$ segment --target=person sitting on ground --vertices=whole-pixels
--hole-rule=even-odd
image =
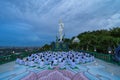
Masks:
[[[82,55],[81,62],[81,63],[85,63],[85,60],[83,56]]]
[[[89,56],[90,58],[91,63],[93,60],[94,62],[94,56],[92,55]]]
[[[18,57],[15,62],[18,64],[20,60],[20,58]]]
[[[28,63],[28,66],[33,67],[35,67],[34,59]]]
[[[54,61],[51,61],[49,68],[52,69],[53,69],[54,65],[53,66]]]
[[[75,59],[75,63],[78,64],[79,64],[79,58],[77,56]]]
[[[39,68],[44,68],[44,61],[43,58],[39,65]]]
[[[53,64],[56,66],[58,63],[57,57],[56,59],[55,59]]]
[[[59,68],[61,69],[65,69],[66,68],[65,65],[65,61],[63,59],[59,64]]]
[[[49,65],[48,57],[45,61],[45,64],[48,65]]]
[[[28,66],[28,62],[29,64],[28,59],[27,57],[24,63],[25,66]]]
[[[73,58],[71,65],[70,64],[71,68],[76,68],[75,60]]]
[[[20,58],[18,64],[23,65],[24,65],[24,60],[21,59],[23,58]]]

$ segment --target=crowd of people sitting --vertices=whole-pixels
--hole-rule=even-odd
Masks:
[[[94,56],[91,55],[87,53],[81,52],[70,51],[68,52],[58,52],[46,51],[48,52],[43,52],[29,55],[29,56],[23,59],[19,58],[16,59],[16,63],[22,65],[33,67],[35,66],[40,68],[44,68],[45,65],[49,65],[49,68],[53,68],[55,66],[60,66],[58,67],[62,69],[66,68],[66,65],[68,65],[72,68],[75,68],[77,64],[90,62],[94,61]]]

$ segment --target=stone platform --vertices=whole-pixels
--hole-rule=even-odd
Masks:
[[[68,51],[69,47],[68,49],[68,44],[63,42],[63,43],[56,42],[52,44],[52,51]]]
[[[120,80],[120,66],[119,66],[109,63],[106,62],[98,59],[95,59],[95,61],[90,63],[76,65],[79,67],[76,69],[72,69],[68,66],[70,65],[68,65],[66,70],[72,72],[74,74],[81,73],[87,78],[90,80]],[[48,66],[46,66],[42,69],[35,67],[30,67],[22,65],[15,64],[15,62],[9,62],[9,63],[1,65],[0,66],[0,80],[19,80],[23,79],[32,73],[38,74],[39,73],[46,70],[50,70],[48,68]]]

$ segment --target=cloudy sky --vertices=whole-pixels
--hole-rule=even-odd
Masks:
[[[70,37],[75,36],[82,32],[87,31],[89,31],[101,29],[108,29],[116,26],[120,26],[120,0],[0,0],[0,46],[39,46],[43,45],[52,41],[55,41],[56,35],[58,35],[58,31],[59,25],[58,26],[59,20],[60,19],[62,19],[63,22],[65,27],[64,26],[65,31],[64,29],[67,38],[72,38]]]

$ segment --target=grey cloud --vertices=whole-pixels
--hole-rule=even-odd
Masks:
[[[1,9],[0,14],[0,25],[5,26],[7,23],[7,27],[9,28],[15,27],[11,30],[14,31],[19,31],[15,33],[22,34],[19,36],[19,40],[24,41],[22,40],[26,40],[32,43],[33,42],[38,42],[42,41],[42,43],[51,42],[49,41],[55,40],[55,36],[57,35],[59,25],[58,27],[59,18],[60,19],[61,17],[65,25],[65,29],[66,37],[72,38],[71,37],[76,35],[82,32],[91,30],[90,31],[98,29],[107,29],[115,26],[119,26],[120,25],[119,22],[120,21],[119,14],[120,14],[119,10],[119,0],[89,0],[91,1],[85,0],[21,0],[1,0],[0,3],[1,3],[0,8]],[[23,37],[25,39],[20,39]],[[4,6],[4,10],[3,8]]]

